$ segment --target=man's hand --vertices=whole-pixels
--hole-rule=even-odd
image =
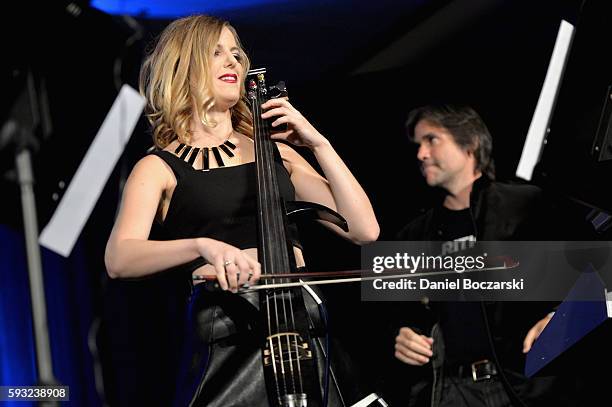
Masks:
[[[528,332],[524,340],[523,345],[523,353],[528,353],[536,339],[538,338],[550,320],[552,319],[553,313],[551,313],[536,323]]]
[[[395,341],[395,357],[405,363],[410,365],[421,366],[429,362],[429,358],[433,355],[432,348],[433,342],[433,338],[418,334],[410,328],[406,327],[401,327]]]

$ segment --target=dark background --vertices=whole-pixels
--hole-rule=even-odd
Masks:
[[[381,240],[392,240],[398,230],[430,204],[430,193],[421,178],[415,157],[417,151],[404,136],[404,122],[410,109],[429,102],[468,103],[480,113],[492,132],[498,179],[516,182],[513,178],[562,18],[576,24],[582,2],[571,0],[518,1],[514,0],[435,0],[402,2],[384,1],[292,2],[226,11],[219,15],[232,21],[255,67],[268,67],[268,80],[286,80],[292,102],[331,142],[369,194],[381,226]],[[185,285],[172,276],[163,275],[138,282],[108,281],[103,264],[104,247],[112,225],[124,177],[151,144],[147,124],[141,120],[69,260],[44,251],[46,288],[49,305],[50,331],[57,379],[71,385],[75,405],[168,405],[174,376],[172,363],[179,350],[182,303],[177,300]],[[5,18],[22,22],[2,35],[8,42],[3,60],[1,121],[7,120],[21,91],[28,67],[45,84],[52,128],[46,134],[38,129],[34,159],[40,228],[48,221],[63,191],[59,182],[68,183],[117,94],[119,84],[128,83],[137,89],[137,76],[143,51],[169,20],[112,16],[89,6],[87,1],[73,2],[60,1],[33,7],[26,4],[8,11]],[[588,2],[579,28],[536,182],[551,196],[552,209],[573,239],[601,239],[609,235],[594,232],[585,216],[594,208],[612,210],[609,190],[610,162],[597,162],[589,154],[612,73],[608,54],[610,7],[599,1]],[[333,328],[359,367],[365,388],[377,381],[376,360],[392,352],[392,339],[380,335],[382,305],[360,302],[359,286],[326,288]],[[13,148],[0,140],[0,165],[3,206],[0,223],[3,229],[2,254],[18,260],[4,263],[1,290],[21,290],[27,298],[27,281],[14,275],[27,273],[18,258],[23,254],[9,245],[20,240],[21,220],[19,193],[12,168]],[[315,225],[301,227],[309,268],[314,271],[358,269],[361,251]],[[10,359],[0,352],[0,384],[35,379],[31,349],[28,357]],[[28,320],[27,299],[14,314]],[[26,323],[22,328],[26,354],[31,336]],[[20,339],[4,334],[6,347]],[[4,296],[7,307],[17,305]],[[302,151],[312,163],[311,153]]]

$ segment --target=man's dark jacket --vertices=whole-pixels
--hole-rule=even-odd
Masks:
[[[483,176],[474,182],[470,198],[470,209],[477,241],[526,240],[544,240],[548,227],[544,221],[543,196],[539,188],[529,185],[511,185],[491,181]],[[528,330],[550,310],[551,303],[515,302],[488,302],[483,304],[483,314],[486,318],[498,365],[503,368],[506,386],[511,386],[512,397],[518,397],[528,405],[555,405],[551,398],[552,378],[528,380],[521,373],[524,368],[524,356],[522,352],[522,342]],[[413,381],[411,405],[437,405],[442,385],[438,379],[434,384],[434,392],[431,387],[434,375],[432,370],[438,370],[443,364],[443,341],[436,314],[428,305],[410,303],[403,307],[396,307],[395,333],[400,326],[408,326],[433,337],[438,346],[430,364],[422,367],[413,367],[394,362],[393,377],[383,386],[398,389],[404,376],[404,385],[400,392],[392,391],[388,398],[405,405],[406,397],[406,379]],[[403,228],[398,235],[398,240],[431,241],[440,240],[443,233],[439,230],[435,209],[430,209]]]

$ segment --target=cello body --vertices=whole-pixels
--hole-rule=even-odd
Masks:
[[[317,359],[312,335],[316,328],[313,323],[313,313],[307,310],[302,287],[268,289],[261,293],[259,298],[264,342],[262,348],[262,359],[268,398],[271,407],[322,407],[328,405],[329,364]],[[253,131],[257,180],[258,258],[262,266],[262,273],[268,275],[283,275],[298,271],[291,242],[288,236],[287,202],[280,194],[275,168],[277,150],[271,137],[270,124],[261,118],[262,110],[261,105],[271,97],[286,97],[284,83],[269,89],[265,81],[265,69],[251,71],[247,77],[247,89],[253,120]],[[347,230],[346,221],[338,214],[319,205],[330,213],[338,225]],[[273,284],[289,282],[285,276],[266,281]]]

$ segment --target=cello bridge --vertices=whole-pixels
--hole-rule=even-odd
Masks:
[[[263,352],[263,357],[264,366],[269,366],[273,365],[278,367],[283,371],[285,366],[291,368],[291,364],[300,361],[312,359],[313,355],[308,343],[298,333],[290,332],[285,332],[272,335],[267,337],[266,342],[266,346]],[[295,405],[300,406],[300,404]]]

